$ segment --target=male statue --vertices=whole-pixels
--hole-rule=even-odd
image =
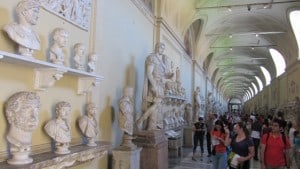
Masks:
[[[5,25],[3,29],[8,35],[11,40],[18,44],[18,53],[24,56],[27,56],[32,57],[33,54],[35,50],[40,50],[40,40],[38,34],[32,29],[32,25],[36,25],[39,17],[40,4],[35,0],[23,0],[18,3],[18,4],[16,8],[16,12],[18,20],[18,23],[12,23]]]
[[[40,106],[40,98],[36,93],[23,91],[13,94],[7,101],[5,107],[5,112],[6,116],[9,126],[8,133],[6,137],[10,145],[10,151],[12,158],[7,160],[8,163],[14,165],[21,165],[30,163],[34,160],[28,156],[31,150],[32,132],[37,128],[38,124],[38,114]]]

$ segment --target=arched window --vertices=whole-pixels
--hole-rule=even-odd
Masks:
[[[270,48],[269,50],[271,54],[273,60],[275,64],[276,70],[276,77],[277,77],[284,73],[285,72],[286,64],[284,59],[282,55],[275,49]]]
[[[298,59],[300,59],[300,32],[299,34],[300,30],[300,25],[299,21],[300,15],[300,10],[298,10],[290,12],[289,18],[290,16],[290,21],[292,28],[294,32],[294,34],[296,38],[298,46]]]
[[[265,67],[261,66],[260,67],[265,77],[266,81],[266,86],[270,84],[271,81],[271,77],[269,72]]]

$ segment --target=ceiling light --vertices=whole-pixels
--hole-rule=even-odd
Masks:
[[[231,7],[229,7],[226,9],[230,12],[232,12],[232,11]]]
[[[230,50],[231,51],[234,49],[231,47]]]
[[[231,33],[229,36],[229,38],[232,38],[233,37]]]
[[[253,50],[256,48],[252,47],[250,48]]]
[[[260,35],[257,33],[254,35],[257,37]]]

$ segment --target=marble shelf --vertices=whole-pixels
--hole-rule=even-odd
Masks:
[[[43,169],[41,168],[48,169],[59,169],[67,167],[75,166],[82,163],[90,161],[96,158],[99,158],[106,154],[111,148],[111,143],[109,142],[101,141],[97,141],[97,146],[93,147],[91,147],[84,145],[78,145],[70,147],[70,149],[71,153],[62,155],[58,155],[52,152],[48,152],[37,154],[31,156],[33,159],[33,163],[25,165],[10,165],[5,161],[0,163],[0,168],[7,169]]]
[[[78,88],[77,93],[79,94],[83,94],[91,90],[91,88],[97,86],[104,77],[96,74],[74,69],[61,65],[59,65],[44,61],[36,59],[32,57],[24,56],[3,51],[0,51],[0,62],[4,62],[14,64],[20,65],[22,66],[34,68],[35,72],[35,76],[34,89],[39,90],[45,90],[50,87],[54,85],[55,82],[63,77],[63,74],[65,74],[78,77]]]

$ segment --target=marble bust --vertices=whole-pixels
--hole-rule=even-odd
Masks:
[[[23,91],[13,94],[7,101],[5,105],[5,112],[7,120],[9,124],[9,128],[6,137],[10,145],[10,151],[12,158],[7,160],[8,164],[17,165],[29,164],[34,160],[29,157],[31,150],[32,136],[32,132],[37,128],[38,124],[38,116],[40,105],[40,99],[37,94],[32,92]]]
[[[82,116],[79,120],[79,127],[83,135],[87,138],[88,141],[87,145],[90,146],[94,146],[98,145],[95,143],[95,138],[97,135],[99,131],[98,128],[98,123],[95,116],[97,112],[97,108],[94,103],[88,103],[86,106],[86,115]]]
[[[134,119],[133,120],[134,112],[134,89],[131,87],[125,87],[123,91],[123,95],[119,101],[119,106],[118,123],[120,128],[124,133],[123,138],[123,142],[121,146],[122,147],[130,149],[133,149],[137,147],[132,143],[133,136],[132,138],[133,133]]]
[[[18,4],[16,8],[16,12],[18,20],[18,22],[12,23],[5,25],[3,29],[8,35],[11,40],[18,44],[18,53],[24,56],[27,56],[32,57],[33,54],[35,50],[40,50],[40,39],[38,35],[32,28],[33,25],[36,25],[39,17],[40,4],[35,0],[23,0],[18,3]]]
[[[85,48],[84,44],[80,43],[76,43],[74,46],[74,50],[75,54],[73,58],[74,62],[74,68],[79,70],[83,70],[84,69],[83,62],[83,58],[85,55]]]
[[[71,143],[71,128],[69,123],[70,119],[71,107],[70,103],[63,101],[56,103],[55,113],[56,111],[56,118],[52,120],[48,121],[44,128],[46,132],[55,142],[56,149],[55,152],[57,154],[66,154],[70,153],[69,146],[70,141]]]
[[[55,28],[52,34],[53,41],[53,45],[50,48],[50,54],[49,52],[50,58],[50,62],[61,65],[66,65],[65,60],[65,54],[63,50],[63,49],[66,45],[68,41],[69,35],[69,34],[65,29],[61,28]]]
[[[96,70],[96,66],[97,56],[98,58],[97,54],[91,54],[88,56],[88,60],[87,69],[89,73],[95,73]]]

